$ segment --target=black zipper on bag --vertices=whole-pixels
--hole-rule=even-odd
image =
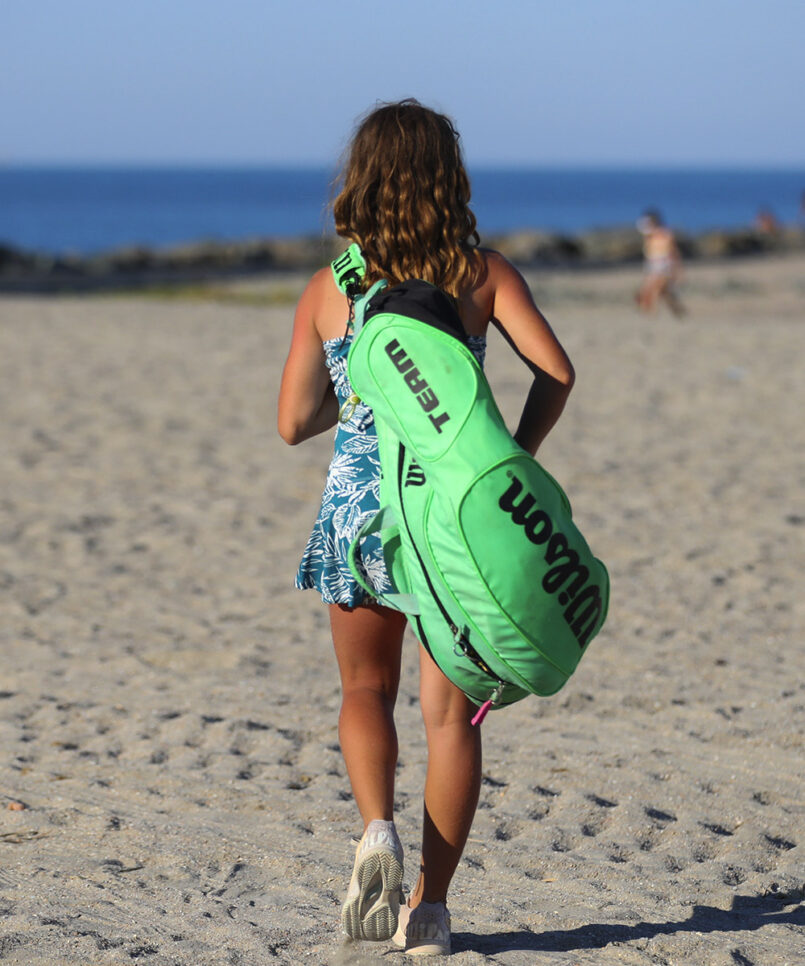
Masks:
[[[454,647],[459,649],[460,653],[466,657],[480,669],[485,674],[502,685],[505,684],[488,666],[483,660],[475,649],[470,643],[466,636],[462,635],[455,640]]]
[[[451,631],[455,634],[455,626],[436,592],[421,555],[413,538],[407,518],[403,500],[403,474],[405,462],[405,445],[399,442],[398,451],[397,484],[399,501],[403,523],[417,558],[420,568],[428,586],[429,591]],[[416,621],[417,629],[419,633],[421,642],[431,656],[433,657],[432,650],[424,633],[421,619],[417,614]]]
[[[405,461],[405,445],[399,442],[397,477],[397,485],[402,519],[429,590],[453,636],[455,648],[472,662],[483,673],[498,685],[497,691],[506,685],[486,664],[466,637],[453,621],[435,590],[429,574],[411,533],[406,516],[403,499],[403,473]],[[416,624],[421,642],[428,652],[433,657],[432,649],[427,641],[421,619],[417,615]]]

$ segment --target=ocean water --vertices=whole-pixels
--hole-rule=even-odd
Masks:
[[[0,166],[0,243],[35,251],[91,253],[128,245],[167,246],[205,239],[228,240],[320,234],[333,229],[327,205],[331,173],[323,168],[39,167]],[[782,223],[797,222],[805,184],[805,167],[798,169],[625,169],[603,168],[470,169],[474,209],[483,236],[527,227],[572,234],[595,228],[632,224],[646,206],[660,208],[669,224],[681,231],[696,232],[713,228],[737,228],[750,225],[761,207],[770,209]]]

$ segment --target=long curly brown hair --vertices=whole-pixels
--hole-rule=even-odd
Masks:
[[[480,242],[475,217],[469,207],[470,185],[462,159],[458,133],[450,119],[411,99],[382,104],[360,121],[336,183],[337,196],[332,204],[337,234],[359,244],[367,264],[366,283],[385,277],[392,285],[410,278],[421,278],[457,297],[477,280],[481,271],[481,259],[476,247]]]

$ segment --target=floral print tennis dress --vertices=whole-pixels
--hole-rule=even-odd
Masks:
[[[300,589],[318,589],[324,602],[354,606],[367,601],[367,594],[355,580],[347,562],[347,551],[359,529],[379,511],[380,469],[377,437],[372,410],[355,398],[347,373],[347,355],[353,338],[350,334],[325,341],[323,345],[326,362],[339,404],[343,409],[343,421],[337,424],[334,442],[334,451],[325,483],[320,509],[297,572],[295,586]],[[382,593],[392,590],[386,571],[379,536],[373,534],[368,536],[362,546],[362,557],[368,583]],[[469,336],[467,345],[483,366],[487,339],[483,336]]]

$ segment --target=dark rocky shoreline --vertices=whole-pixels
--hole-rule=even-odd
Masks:
[[[237,242],[203,241],[162,249],[133,246],[87,256],[66,253],[58,255],[25,251],[0,243],[0,292],[39,293],[109,291],[189,284],[211,280],[313,270],[325,264],[343,249],[343,241],[334,236],[306,238],[249,240]],[[498,250],[520,266],[532,268],[597,269],[638,263],[642,260],[641,237],[633,227],[600,229],[573,236],[528,229],[498,236],[484,236],[483,243]],[[752,229],[714,230],[694,235],[678,234],[679,247],[685,260],[712,260],[805,250],[805,227],[786,227],[769,234]]]

